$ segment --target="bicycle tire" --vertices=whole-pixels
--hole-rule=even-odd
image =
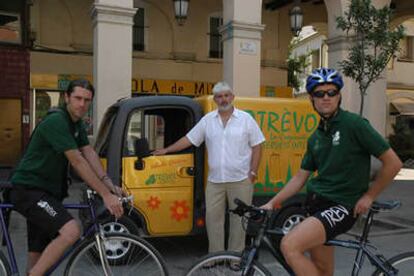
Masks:
[[[0,250],[0,276],[7,276],[11,275],[11,271],[10,266],[5,255]]]
[[[398,275],[403,275],[401,276],[408,275],[414,275],[414,252],[405,252],[407,253],[402,253],[391,258],[388,261],[392,266],[399,270]],[[374,272],[373,276],[382,276],[386,274],[379,269],[378,269]]]
[[[125,276],[132,275],[143,275],[168,276],[168,272],[164,260],[158,251],[150,244],[146,241],[136,236],[128,234],[115,233],[105,234],[104,242],[105,250],[108,261],[108,268],[114,276],[119,275]],[[98,253],[96,239],[88,239],[80,244],[71,256],[66,267],[64,276],[86,275],[104,275],[104,270],[103,265],[100,260],[96,255]],[[128,248],[128,258],[116,259],[110,259],[112,248],[120,245]]]
[[[240,263],[241,257],[240,253],[224,251],[209,254],[205,256],[199,260],[186,272],[185,276],[200,276],[207,275],[224,276],[241,275],[242,271],[236,268],[232,268],[231,264],[237,263],[236,264]],[[249,276],[268,276],[272,274],[260,263],[256,261],[253,261],[252,266],[252,270]]]

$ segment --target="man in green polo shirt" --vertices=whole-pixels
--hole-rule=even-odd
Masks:
[[[65,106],[45,117],[33,133],[28,147],[11,180],[14,187],[10,193],[10,201],[15,205],[15,209],[27,218],[28,246],[29,253],[28,262],[28,275],[43,275],[80,236],[80,228],[78,224],[62,205],[63,198],[67,196],[67,170],[69,162],[85,182],[101,196],[107,209],[116,217],[122,216],[123,209],[117,195],[121,194],[119,187],[114,186],[101,165],[97,154],[89,144],[85,127],[81,119],[87,112],[94,96],[94,88],[87,80],[75,80],[70,83],[65,94]]]
[[[286,260],[297,275],[334,275],[334,247],[323,245],[326,241],[349,230],[353,225],[358,215],[367,212],[372,203],[393,179],[400,169],[402,165],[398,157],[388,144],[372,127],[367,120],[353,113],[342,110],[340,107],[343,79],[335,69],[321,68],[314,70],[307,79],[306,88],[314,108],[321,117],[319,126],[308,140],[307,149],[299,171],[280,192],[262,207],[267,209],[278,208],[287,199],[301,190],[312,173],[317,172],[316,176],[310,179],[307,185],[307,199],[305,205],[310,216],[298,225],[283,238],[281,244],[281,250]],[[382,162],[382,166],[373,183],[369,187],[370,161],[372,154]],[[311,257],[304,256],[306,251],[310,253]]]

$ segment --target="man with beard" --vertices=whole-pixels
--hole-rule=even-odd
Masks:
[[[319,127],[308,139],[307,150],[302,161],[301,168],[291,179],[281,191],[266,204],[261,207],[267,209],[279,208],[284,201],[301,190],[307,181],[307,198],[305,206],[310,216],[299,224],[283,237],[280,247],[286,260],[297,276],[334,275],[334,247],[324,245],[326,241],[348,231],[353,225],[358,215],[366,213],[376,198],[391,182],[400,169],[402,164],[398,157],[381,135],[374,130],[367,120],[356,114],[344,110],[340,108],[343,81],[341,75],[334,69],[320,68],[314,70],[307,79],[306,87],[311,102],[315,110],[321,117]],[[370,161],[372,155],[381,161],[382,165],[372,184],[369,187]],[[306,251],[310,253],[310,257],[304,255]],[[310,177],[314,172],[318,172],[314,177]]]
[[[265,139],[255,120],[247,113],[238,109],[233,106],[234,95],[230,86],[224,82],[219,82],[213,87],[214,100],[217,105],[218,109],[208,113],[183,137],[173,144],[165,148],[154,151],[153,155],[163,155],[183,150],[193,145],[198,147],[205,141],[208,154],[208,163],[209,167],[208,180],[206,188],[206,224],[209,241],[209,252],[214,252],[224,250],[225,239],[224,228],[226,201],[230,209],[235,209],[234,199],[238,198],[249,204],[251,203],[253,194],[253,185],[257,177],[257,172],[261,155],[261,144]],[[244,247],[245,235],[238,215],[230,214],[228,249],[234,251],[242,251]]]

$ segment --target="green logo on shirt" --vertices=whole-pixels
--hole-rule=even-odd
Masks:
[[[339,145],[340,143],[340,131],[336,131],[335,134],[332,135],[332,145],[335,146]]]

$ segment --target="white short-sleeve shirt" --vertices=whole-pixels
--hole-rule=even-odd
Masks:
[[[217,183],[241,181],[247,178],[249,172],[252,153],[252,147],[257,145],[265,141],[264,135],[254,119],[246,112],[235,108],[225,127],[217,110],[208,113],[190,130],[186,136],[192,144],[198,147],[205,141],[208,153],[208,162],[209,168],[208,181]]]

